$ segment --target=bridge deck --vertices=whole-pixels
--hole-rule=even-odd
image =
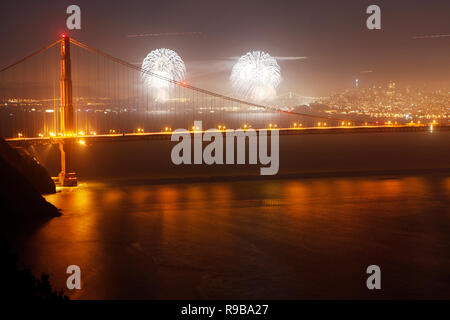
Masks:
[[[131,141],[154,140],[170,140],[172,132],[152,132],[148,133],[129,133],[90,135],[65,137],[44,137],[26,138],[28,137],[4,139],[9,143],[20,146],[51,144],[65,143],[63,142],[72,140],[81,141],[88,144],[104,142],[122,142]],[[317,134],[343,134],[378,133],[401,132],[412,132],[439,131],[450,131],[450,125],[421,125],[395,125],[391,126],[361,126],[343,127],[299,128],[280,128],[271,130],[278,130],[280,135],[294,135]],[[191,134],[195,131],[189,131]],[[225,134],[225,131],[220,131]],[[256,129],[258,132],[260,129]]]

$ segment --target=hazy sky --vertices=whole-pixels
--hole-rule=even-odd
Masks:
[[[428,38],[420,36],[433,35],[450,35],[450,0],[389,0],[304,1],[260,0],[219,1],[209,0],[202,1],[136,0],[119,1],[107,0],[73,1],[2,1],[0,12],[2,49],[0,53],[0,65],[4,66],[55,40],[61,32],[65,31],[66,9],[69,4],[79,4],[82,14],[82,30],[69,32],[73,37],[94,47],[130,62],[140,62],[150,50],[162,47],[170,48],[178,52],[186,64],[189,82],[195,85],[226,93],[230,90],[228,79],[234,60],[229,58],[240,56],[250,50],[261,49],[277,57],[304,57],[301,59],[279,59],[284,83],[279,88],[280,93],[291,91],[311,95],[327,94],[333,90],[339,90],[352,86],[355,78],[359,78],[362,86],[394,80],[401,85],[425,85],[450,89],[450,36]],[[382,30],[371,31],[366,28],[366,7],[374,3],[381,7]],[[177,33],[182,34],[137,37],[127,35]]]

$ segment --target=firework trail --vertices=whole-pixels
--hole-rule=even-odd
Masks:
[[[127,35],[128,38],[145,37],[154,37],[171,36],[175,36],[198,35],[202,35],[202,32],[169,32],[165,33],[153,33],[135,34]]]
[[[259,101],[272,99],[276,97],[276,90],[282,79],[281,80],[280,68],[275,58],[271,57],[269,54],[262,51],[252,51],[240,57],[232,69],[230,79],[232,87],[238,94],[251,99]]]
[[[413,39],[424,39],[437,38],[441,38],[450,37],[450,34],[438,34],[434,35],[430,35],[418,36],[414,36]]]

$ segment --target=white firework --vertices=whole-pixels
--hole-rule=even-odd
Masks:
[[[262,51],[252,51],[254,52],[249,52],[239,58],[237,62],[234,66],[231,73],[230,79],[233,89],[239,94],[248,98],[259,101],[272,99],[276,97],[276,89],[282,80],[280,72],[280,68],[275,58]]]
[[[171,87],[171,82],[167,80],[174,80],[180,82],[185,79],[186,71],[185,65],[182,59],[175,51],[165,48],[157,49],[150,52],[143,61],[142,66],[142,77],[144,81],[149,87],[157,89],[166,89]]]

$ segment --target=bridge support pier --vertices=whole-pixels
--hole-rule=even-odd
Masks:
[[[76,174],[73,169],[73,162],[74,144],[72,141],[68,141],[64,143],[59,143],[59,147],[61,158],[61,170],[58,176],[60,185],[63,186],[77,186],[77,178]]]

